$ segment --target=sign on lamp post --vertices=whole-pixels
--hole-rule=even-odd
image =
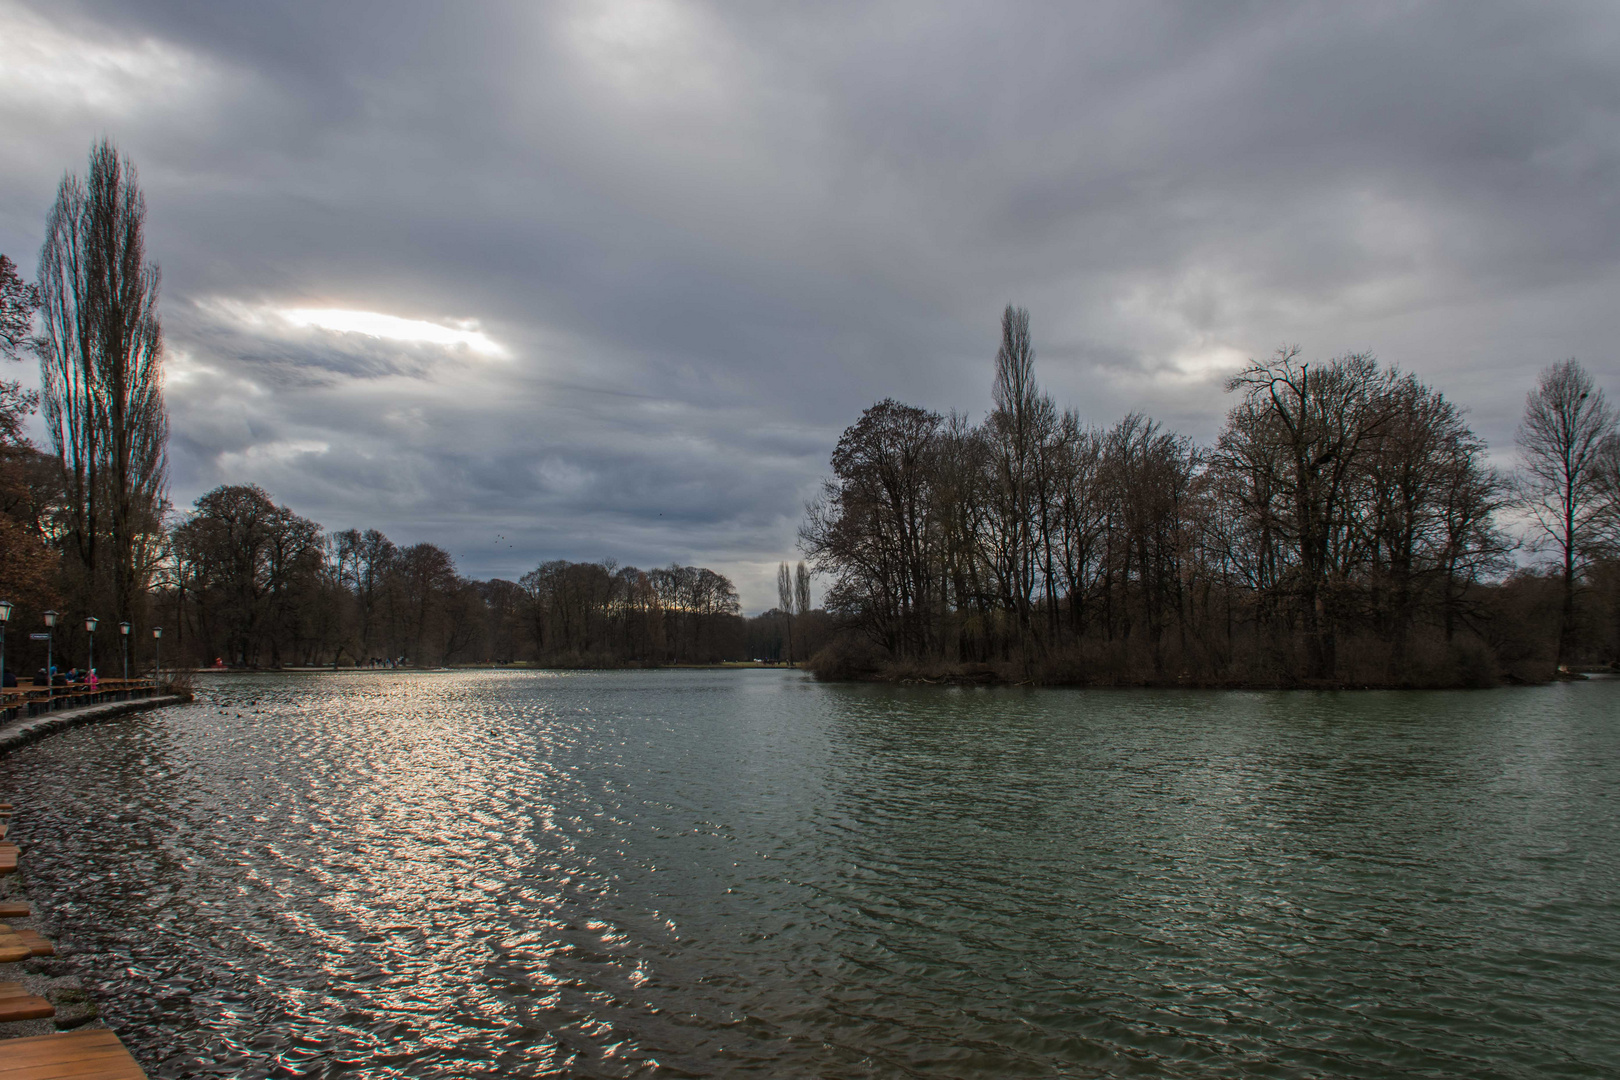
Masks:
[[[53,660],[54,630],[59,614],[53,610],[48,610],[43,613],[43,617],[47,630],[46,634],[47,648],[46,682],[49,689],[54,690],[54,669]]]

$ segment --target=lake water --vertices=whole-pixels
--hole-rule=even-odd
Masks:
[[[453,673],[204,678],[197,704],[67,731],[0,759],[0,797],[15,801],[33,898],[52,915],[120,1035],[154,1076],[732,1076],[1599,1077],[1620,1065],[1620,682],[1488,692],[1335,694],[955,689],[820,685],[785,671],[595,673]]]

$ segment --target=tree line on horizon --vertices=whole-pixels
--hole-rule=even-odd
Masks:
[[[176,647],[202,664],[217,659],[235,667],[362,666],[378,662],[415,664],[535,662],[572,667],[706,663],[741,658],[744,628],[735,587],[727,577],[707,568],[677,565],[648,570],[604,562],[546,561],[516,580],[470,580],[457,573],[451,553],[428,542],[399,547],[376,529],[326,532],[319,524],[275,503],[266,492],[252,485],[227,485],[202,495],[171,531],[170,551],[156,583],[157,602],[177,631]]]
[[[1529,396],[1519,435],[1521,468],[1515,476],[1498,475],[1460,409],[1435,389],[1362,353],[1311,364],[1295,346],[1243,368],[1225,387],[1235,400],[1215,445],[1203,446],[1136,412],[1107,427],[1089,426],[1039,388],[1027,311],[1008,305],[995,364],[992,408],[981,424],[887,399],[868,408],[840,437],[821,494],[807,509],[800,545],[827,583],[826,606],[844,630],[811,664],[825,676],[970,677],[1104,684],[1451,686],[1548,677],[1561,666],[1610,664],[1620,653],[1620,446],[1614,413],[1585,370],[1573,360],[1549,367]],[[1549,558],[1539,565],[1517,566],[1518,543],[1501,523],[1511,510],[1532,522],[1531,547]]]

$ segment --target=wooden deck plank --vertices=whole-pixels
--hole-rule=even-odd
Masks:
[[[0,919],[11,918],[26,918],[30,916],[31,911],[27,903],[15,902],[0,902]]]
[[[13,934],[0,934],[0,963],[16,962],[32,955],[33,946],[28,942]]]
[[[31,956],[48,956],[56,954],[54,945],[42,935],[36,931],[29,929],[13,929],[9,933],[29,948]]]
[[[54,1008],[48,1000],[28,992],[22,984],[11,982],[0,982],[0,1022],[12,1022],[24,1020],[49,1018],[54,1015]],[[4,1044],[0,1042],[0,1056],[4,1056]]]
[[[83,1031],[10,1040],[0,1043],[0,1080],[146,1080],[146,1075],[111,1031],[104,1029],[91,1029]]]

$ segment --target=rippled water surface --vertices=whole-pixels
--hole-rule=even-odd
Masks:
[[[108,1018],[154,1076],[840,1076],[1509,1077],[1612,1076],[1620,1059],[1620,682],[1493,692],[1318,694],[968,690],[819,685],[779,670],[663,673],[446,673],[207,678],[196,704],[61,733],[0,759],[0,795],[16,802],[32,892],[99,993]]]

